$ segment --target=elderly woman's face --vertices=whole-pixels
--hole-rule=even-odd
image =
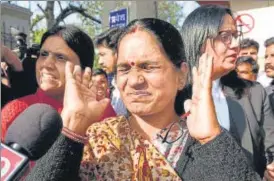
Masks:
[[[219,30],[219,34],[213,41],[213,43],[209,41],[206,42],[206,48],[205,46],[206,52],[207,52],[214,57],[213,77],[219,76],[219,77],[224,75],[228,73],[235,68],[235,64],[236,60],[239,50],[239,36],[237,39],[238,33],[234,19],[229,15],[227,15],[229,14],[225,15],[223,19],[223,23]]]
[[[51,36],[46,39],[41,48],[39,57],[36,64],[36,77],[39,87],[49,95],[55,97],[62,97],[64,93],[65,81],[65,65],[66,61],[70,61],[76,65],[80,65],[79,57],[77,55],[66,43],[61,37],[57,36]]]
[[[181,75],[177,69],[176,69],[160,47],[157,41],[153,35],[145,31],[138,31],[127,35],[122,39],[118,48],[117,75],[117,84],[124,102],[127,108],[131,113],[143,116],[154,114],[163,111],[174,109],[174,103],[176,94],[180,85]]]

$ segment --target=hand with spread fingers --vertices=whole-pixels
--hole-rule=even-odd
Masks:
[[[217,119],[215,109],[211,92],[212,86],[212,82],[211,78],[213,62],[213,57],[208,55],[209,54],[205,53],[199,58],[199,68],[194,67],[192,71],[193,73],[193,91],[192,100],[188,100],[184,103],[185,105],[186,111],[190,111],[190,114],[187,120],[187,125],[191,136],[196,139],[202,144],[204,144],[213,139],[221,133],[221,129]]]
[[[110,100],[106,98],[99,101],[96,100],[96,86],[92,84],[91,74],[91,70],[88,66],[82,74],[80,65],[75,66],[70,62],[66,62],[65,73],[66,83],[65,87],[64,102],[64,106],[63,110],[61,114],[63,121],[63,126],[76,133],[80,135],[85,135],[86,131],[89,126],[95,122],[99,121],[100,118],[108,104]]]

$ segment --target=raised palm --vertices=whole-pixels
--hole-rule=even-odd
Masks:
[[[110,100],[106,98],[99,101],[96,100],[96,86],[92,85],[91,72],[91,68],[86,68],[82,74],[80,66],[75,66],[71,63],[67,61],[65,72],[66,77],[66,81],[64,99],[64,107],[62,113],[63,122],[64,126],[68,128],[76,133],[84,135],[88,127],[93,123],[98,121],[102,115]]]
[[[195,66],[192,71],[193,73],[193,91],[192,100],[187,100],[185,103],[186,110],[190,110],[191,113],[187,120],[187,125],[191,136],[193,137],[202,143],[205,143],[214,138],[219,134],[221,129],[216,117],[216,114],[211,93],[212,83],[211,77],[212,71],[212,66],[213,58],[206,53],[204,53],[201,57],[199,61],[199,70]]]

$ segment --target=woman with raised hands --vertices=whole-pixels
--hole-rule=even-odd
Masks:
[[[185,180],[189,181],[206,180],[210,181],[229,180],[241,181],[252,180],[259,180],[258,176],[249,165],[241,148],[229,134],[226,130],[221,128],[216,117],[211,91],[212,57],[205,53],[200,59],[199,68],[193,67],[193,92],[192,99],[185,102],[186,114],[183,115],[181,94],[186,82],[188,72],[183,49],[183,43],[179,32],[170,24],[162,20],[151,18],[145,18],[129,22],[120,38],[118,45],[118,55],[116,79],[121,96],[130,114],[127,118],[123,116],[112,118],[96,123],[109,101],[108,99],[96,100],[95,87],[92,83],[88,71],[81,73],[79,66],[66,62],[66,84],[64,100],[64,107],[62,114],[64,128],[61,135],[48,152],[37,164],[28,177],[28,180],[38,180],[42,178],[46,180],[170,180]]]

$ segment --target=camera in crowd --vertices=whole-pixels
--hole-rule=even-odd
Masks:
[[[27,46],[26,41],[27,35],[25,33],[21,32],[18,30],[14,28],[11,28],[11,33],[13,37],[14,37],[16,41],[16,46],[19,59],[22,60],[27,57],[32,57],[37,58],[39,54],[40,47],[39,44],[32,44],[32,46],[30,47]]]

